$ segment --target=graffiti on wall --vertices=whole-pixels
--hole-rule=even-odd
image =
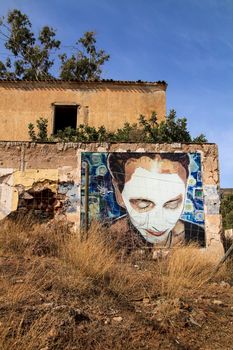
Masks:
[[[200,153],[131,153],[127,152],[117,153],[99,153],[87,152],[82,154],[81,209],[81,223],[85,224],[85,172],[86,162],[89,166],[89,184],[88,188],[89,198],[88,206],[89,216],[89,221],[97,220],[108,225],[111,232],[115,232],[119,241],[126,242],[130,244],[151,245],[158,244],[169,246],[183,242],[197,241],[201,246],[205,246],[204,219],[203,196],[201,162]]]
[[[214,188],[204,188],[204,196],[203,191],[201,161],[201,153],[142,153],[118,152],[114,153],[98,152],[83,152],[81,158],[82,162],[81,173],[81,198],[80,194],[80,181],[77,169],[66,166],[55,169],[27,169],[23,171],[16,169],[8,168],[0,169],[0,220],[12,213],[25,213],[32,211],[41,219],[49,220],[63,214],[76,224],[79,224],[79,209],[81,213],[81,224],[85,225],[85,165],[89,163],[88,207],[89,221],[97,220],[108,226],[108,231],[124,245],[138,246],[157,245],[173,246],[178,243],[194,241],[205,246],[204,217],[203,198],[206,194],[212,193],[211,200],[208,207],[210,213],[215,212],[217,206],[215,198],[216,192]]]

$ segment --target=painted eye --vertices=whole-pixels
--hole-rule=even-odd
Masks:
[[[170,209],[174,209],[178,208],[178,207],[180,203],[180,202],[176,200],[176,201],[169,202],[164,205],[164,207]]]
[[[150,206],[150,202],[146,201],[142,201],[138,203],[138,207],[141,209],[144,209]]]
[[[182,196],[178,196],[180,197],[173,199],[175,200],[171,200],[165,203],[163,207],[168,209],[172,209],[173,210],[178,208],[181,204],[182,200]]]
[[[130,199],[130,203],[133,208],[139,212],[142,212],[150,210],[156,205],[151,201],[143,199]]]
[[[182,194],[179,194],[178,196],[165,203],[164,203],[163,207],[167,209],[172,209],[172,210],[176,209],[181,205],[183,197]]]

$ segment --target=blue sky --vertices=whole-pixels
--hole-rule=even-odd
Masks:
[[[62,42],[62,46],[72,46],[85,31],[94,30],[97,34],[97,45],[111,55],[111,59],[104,67],[103,77],[124,80],[146,80],[151,81],[164,80],[168,82],[167,97],[167,112],[174,107],[179,117],[185,116],[188,120],[188,126],[193,136],[202,133],[206,134],[208,141],[218,143],[219,149],[221,187],[233,187],[233,88],[233,0],[65,0],[0,0],[0,15],[5,15],[9,9],[17,8],[24,12],[30,17],[34,31],[38,32],[43,25],[50,25],[57,29],[57,36]],[[69,52],[70,48],[62,47],[63,50]]]

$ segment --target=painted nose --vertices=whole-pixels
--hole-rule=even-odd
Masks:
[[[166,216],[163,210],[163,208],[159,208],[157,207],[153,212],[149,213],[149,222],[151,226],[154,230],[159,231],[159,232],[167,230],[169,227],[168,223],[166,219]]]

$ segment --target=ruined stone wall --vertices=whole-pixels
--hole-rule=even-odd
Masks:
[[[53,132],[54,118],[54,105],[77,105],[77,125],[84,124],[96,127],[103,125],[109,130],[115,130],[123,126],[124,122],[134,123],[138,121],[140,114],[149,117],[153,111],[156,111],[159,121],[165,119],[166,109],[166,85],[154,83],[125,83],[97,82],[87,83],[65,82],[36,82],[20,81],[16,82],[0,81],[0,120],[1,124],[0,133],[0,140],[26,141],[29,140],[28,131],[28,123],[36,124],[36,120],[42,117],[48,119],[48,133],[50,136]]]
[[[86,161],[90,155],[94,154],[93,162],[98,162],[98,156],[104,157],[109,154],[118,153],[118,158],[125,154],[143,154],[145,159],[148,154],[156,154],[157,160],[165,154],[169,154],[170,160],[172,154],[180,156],[188,153],[190,160],[193,156],[200,158],[200,166],[201,172],[197,169],[191,169],[197,172],[202,188],[195,188],[200,207],[203,201],[203,209],[204,217],[202,226],[205,233],[205,246],[216,254],[223,253],[221,241],[221,217],[219,213],[219,184],[218,151],[215,144],[152,144],[85,144],[69,143],[63,144],[55,143],[37,144],[26,142],[0,142],[0,219],[20,211],[24,213],[31,209],[40,216],[42,220],[58,219],[67,220],[73,223],[75,229],[79,229],[83,210],[82,195],[84,183],[83,173],[84,169],[82,162]],[[108,193],[101,188],[102,180],[106,174],[104,167],[100,164],[96,177],[100,195],[104,196]],[[168,166],[164,172],[160,171],[158,175],[169,173],[169,160],[162,163],[162,167]],[[96,198],[90,205],[92,212],[96,215]],[[194,186],[194,178],[189,178],[190,186]],[[166,205],[170,204],[171,200],[167,200]],[[195,165],[190,163],[190,167]],[[151,156],[153,162],[154,156]],[[143,178],[141,184],[143,185]]]

